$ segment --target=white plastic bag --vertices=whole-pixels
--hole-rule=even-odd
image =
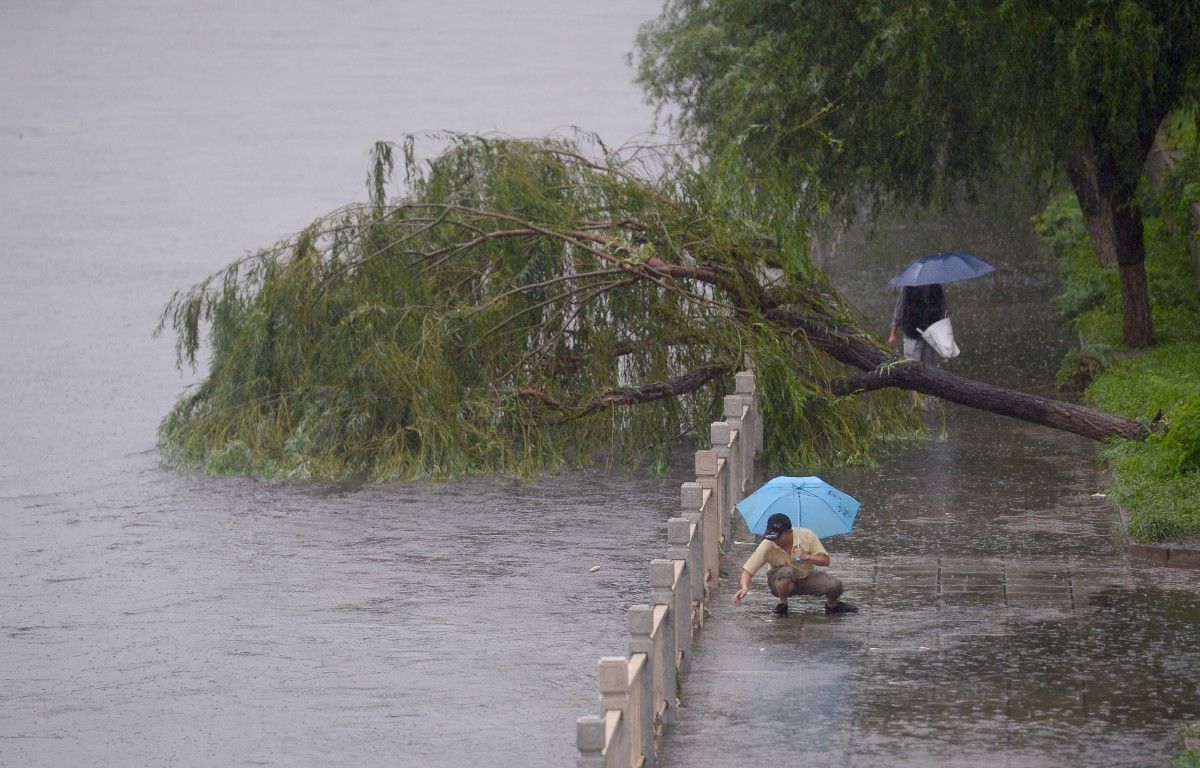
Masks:
[[[928,345],[944,359],[951,359],[960,355],[960,350],[955,342],[950,318],[946,317],[932,324],[921,332],[922,337]]]

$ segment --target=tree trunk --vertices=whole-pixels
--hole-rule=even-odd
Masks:
[[[1142,215],[1136,201],[1136,192],[1140,170],[1121,173],[1116,163],[1105,154],[1088,148],[1077,150],[1067,161],[1066,170],[1082,212],[1086,229],[1101,267],[1117,265],[1121,290],[1123,325],[1123,342],[1130,347],[1145,347],[1152,344],[1153,334],[1146,275]]]
[[[1140,441],[1150,434],[1150,427],[1144,423],[1077,404],[1022,393],[962,377],[932,366],[913,361],[905,362],[861,376],[834,382],[833,393],[839,395],[849,395],[889,386],[895,386],[939,397],[949,401],[1072,433],[1096,440],[1117,437]]]
[[[804,317],[782,310],[771,310],[768,318],[789,330],[802,332],[812,343],[841,362],[867,372],[861,376],[835,382],[833,392],[837,395],[847,395],[887,387],[898,387],[936,396],[949,401],[1080,435],[1095,440],[1114,438],[1143,440],[1153,431],[1149,424],[1077,404],[1040,397],[968,379],[920,362],[892,358],[851,328],[826,328]]]
[[[1119,262],[1118,267],[1122,303],[1123,341],[1129,347],[1149,347],[1153,341],[1152,322],[1145,265],[1144,260],[1132,263]]]

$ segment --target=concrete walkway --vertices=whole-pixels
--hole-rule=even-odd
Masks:
[[[702,634],[676,722],[667,729],[660,749],[661,765],[697,767],[785,763],[830,766],[938,766],[1165,765],[1175,751],[1179,722],[1200,717],[1200,574],[1133,566],[1124,558],[1094,557],[1031,562],[985,558],[840,557],[833,546],[832,570],[847,582],[846,597],[862,606],[858,615],[826,617],[819,599],[793,598],[791,616],[775,618],[760,573],[750,597],[740,608],[729,601],[736,585],[728,579]],[[734,573],[753,546],[741,543],[727,557],[726,570]]]

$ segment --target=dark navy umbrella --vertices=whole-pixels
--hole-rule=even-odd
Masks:
[[[994,267],[977,258],[962,252],[938,253],[937,254],[917,259],[911,262],[889,282],[895,286],[919,286],[955,282],[979,277],[994,271]]]

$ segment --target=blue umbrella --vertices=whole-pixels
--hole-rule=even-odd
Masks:
[[[917,259],[911,262],[889,282],[895,286],[915,286],[947,283],[979,277],[994,271],[994,267],[971,255],[959,252],[937,254]]]
[[[735,506],[752,532],[760,535],[765,532],[767,519],[774,513],[781,512],[788,515],[794,526],[811,529],[819,538],[851,532],[860,505],[858,501],[817,477],[792,477],[780,476],[770,480]]]

